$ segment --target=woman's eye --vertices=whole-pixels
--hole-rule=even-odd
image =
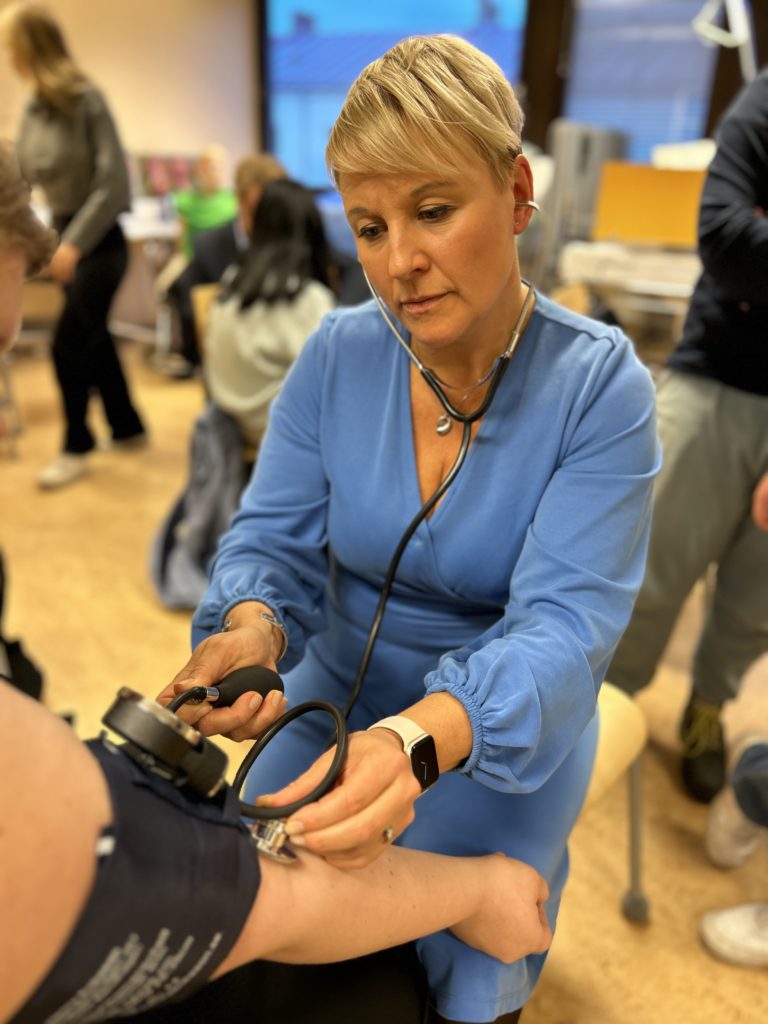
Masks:
[[[435,206],[422,209],[419,213],[420,218],[427,221],[436,221],[442,219],[450,212],[450,207],[443,205],[439,206]]]
[[[381,232],[381,228],[377,225],[369,224],[358,229],[357,234],[358,238],[369,240],[373,240],[377,238]]]

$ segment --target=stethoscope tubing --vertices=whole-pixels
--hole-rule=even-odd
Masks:
[[[487,413],[519,342],[528,314],[535,300],[534,288],[527,282],[528,290],[505,351],[498,357],[485,397],[474,411],[465,413],[457,409],[445,393],[434,372],[424,365],[398,331],[386,308],[363,271],[371,293],[386,323],[450,418],[464,426],[458,454],[448,472],[437,488],[427,499],[406,528],[390,561],[355,679],[343,712],[329,702],[317,701],[305,702],[283,715],[253,745],[241,764],[233,782],[234,791],[238,795],[255,760],[269,742],[287,725],[296,718],[313,710],[318,710],[330,715],[336,727],[335,752],[325,776],[312,791],[294,802],[279,807],[257,808],[240,801],[241,813],[249,818],[259,820],[285,819],[307,804],[316,801],[331,788],[344,765],[349,741],[348,718],[359,696],[381,627],[386,606],[402,556],[414,533],[454,482],[465,461],[470,446],[472,425]]]

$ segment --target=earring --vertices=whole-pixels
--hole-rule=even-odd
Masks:
[[[517,206],[526,207],[530,208],[537,212],[540,212],[540,207],[538,203],[534,200],[523,200],[521,201],[516,201],[515,205]]]

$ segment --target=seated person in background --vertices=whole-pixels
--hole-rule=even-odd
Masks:
[[[191,290],[196,286],[218,282],[226,270],[248,246],[252,232],[254,215],[264,188],[268,183],[286,177],[285,170],[271,153],[249,154],[238,162],[234,180],[237,209],[236,216],[222,224],[196,234],[193,240],[190,262],[168,288],[168,297],[176,306],[179,318],[181,360],[176,361],[175,372],[180,376],[188,376],[200,362],[199,348],[191,299]]]
[[[173,194],[172,198],[174,207],[182,223],[183,232],[181,245],[183,253],[188,259],[192,257],[195,238],[201,232],[229,222],[237,215],[237,204],[234,192],[223,184],[228,157],[226,150],[221,145],[211,144],[202,151],[195,166],[192,187]]]
[[[225,283],[219,299],[211,308],[205,342],[205,379],[212,401],[236,420],[248,445],[258,447],[267,422],[268,408],[307,338],[319,325],[323,316],[335,306],[335,297],[329,283],[329,256],[322,221],[311,191],[292,180],[273,181],[265,187],[254,218],[252,243],[230,281]]]
[[[149,569],[158,597],[168,608],[195,608],[206,589],[208,569],[219,539],[237,510],[253,457],[266,427],[269,406],[307,338],[317,329],[324,315],[336,305],[336,297],[329,285],[329,260],[323,224],[312,193],[301,184],[285,179],[267,183],[255,214],[253,238],[247,252],[227,272],[218,301],[211,304],[203,349],[205,381],[210,400],[193,424],[187,482],[160,525],[152,544]]]
[[[122,749],[98,740],[84,745],[65,722],[0,679],[0,774],[14,783],[4,788],[0,829],[0,1020],[21,1024],[107,1020],[190,995],[209,980],[255,958],[307,963],[340,960],[398,944],[438,929],[451,928],[465,941],[504,961],[547,948],[552,936],[541,906],[548,896],[546,884],[531,867],[499,855],[473,859],[434,856],[389,848],[368,871],[344,872],[311,855],[299,853],[299,863],[290,867],[258,856],[228,787],[212,799],[196,797],[134,762]],[[29,208],[29,193],[10,150],[0,146],[0,353],[9,348],[18,331],[24,278],[44,267],[55,247],[55,236],[38,222]],[[229,709],[236,717],[258,708],[256,730],[267,728],[284,709],[284,701],[243,693]]]
[[[195,240],[200,233],[232,222],[237,213],[237,203],[233,190],[223,185],[228,155],[222,146],[212,144],[202,152],[195,164],[191,187],[171,193],[172,205],[182,225],[178,250],[161,270],[154,283],[160,305],[168,308],[167,326],[159,334],[166,336],[161,346],[162,352],[156,360],[156,368],[172,376],[185,378],[191,376],[198,361],[195,355],[193,363],[178,350],[189,345],[179,337],[181,333],[178,299],[170,291],[193,257]]]

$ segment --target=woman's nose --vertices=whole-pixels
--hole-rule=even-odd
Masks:
[[[407,278],[415,272],[422,271],[428,266],[428,257],[412,232],[406,229],[393,231],[391,227],[388,234],[388,271],[391,278]]]

